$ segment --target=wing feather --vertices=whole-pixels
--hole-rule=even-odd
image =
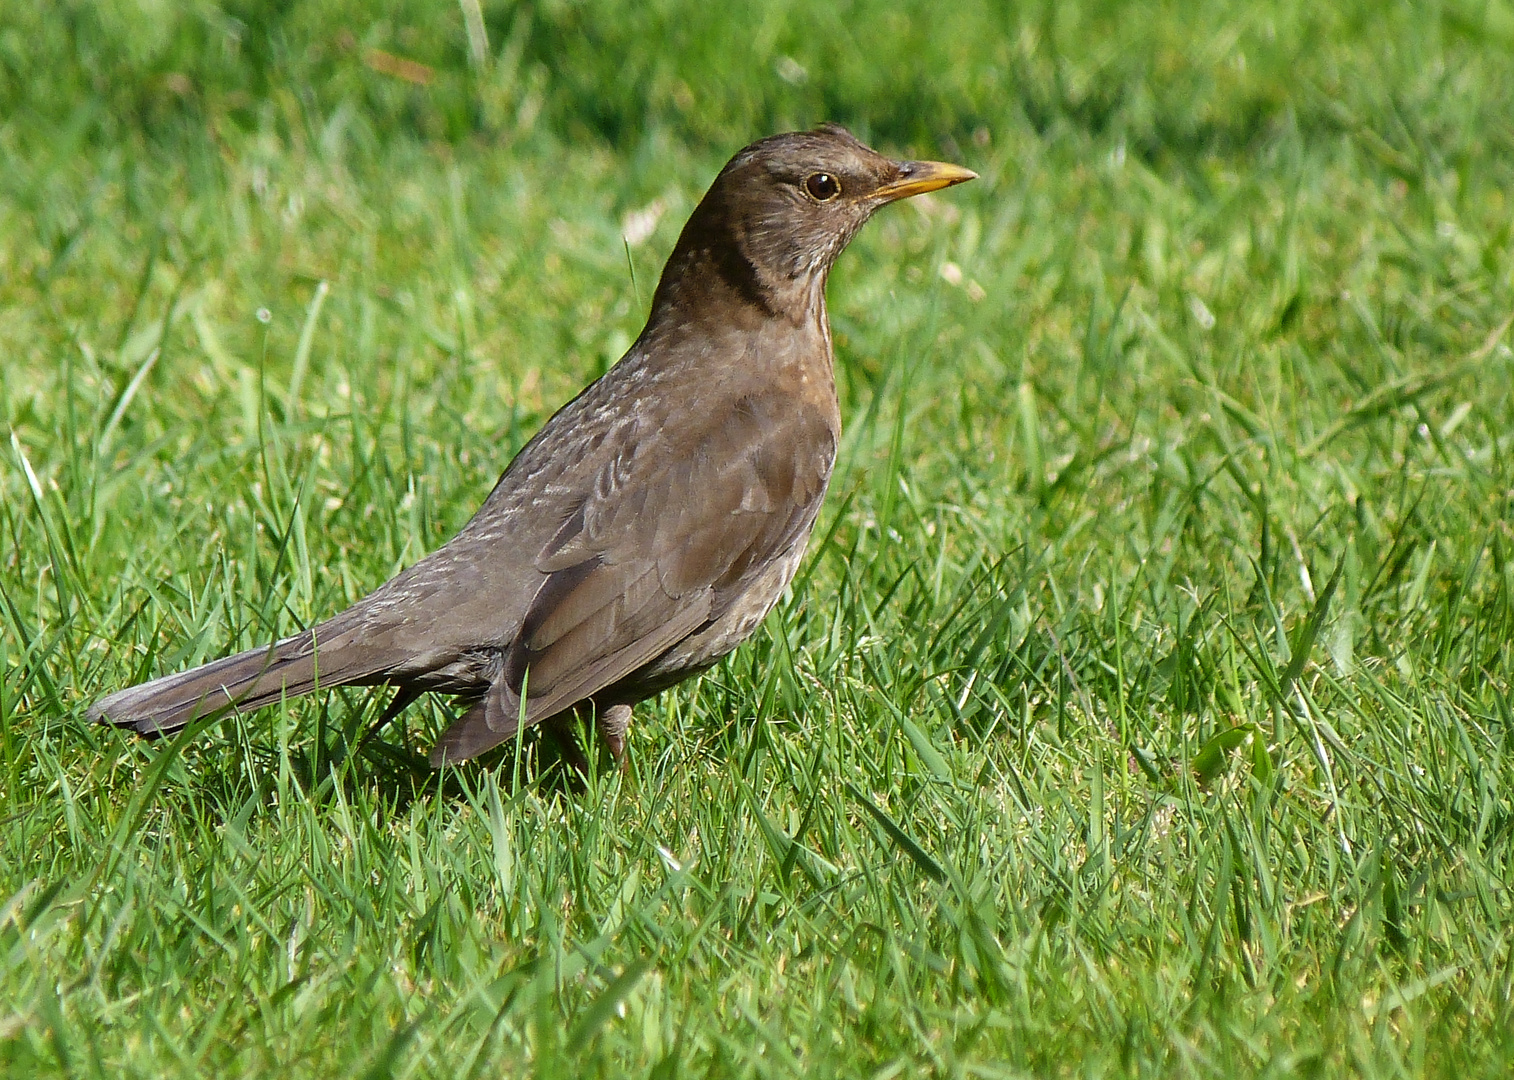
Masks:
[[[525,721],[531,725],[621,682],[718,617],[740,595],[742,582],[791,550],[810,527],[827,482],[835,450],[835,435],[823,412],[795,407],[792,397],[775,392],[748,396],[722,417],[705,417],[699,427],[670,434],[642,422],[625,427],[618,452],[600,467],[590,491],[543,548],[534,565],[546,576],[505,656],[499,680],[456,727],[486,725],[493,737],[459,731],[437,747],[439,757],[456,761],[465,745],[471,754],[512,736],[522,713],[520,693],[525,689]]]

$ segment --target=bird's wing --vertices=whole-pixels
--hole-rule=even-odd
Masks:
[[[546,575],[504,660],[500,677],[484,699],[449,732],[445,758],[455,761],[512,736],[522,715],[529,726],[625,678],[719,616],[741,593],[740,585],[801,541],[813,522],[827,484],[835,451],[835,436],[824,415],[775,393],[758,393],[741,398],[734,408],[675,438],[641,420],[628,419],[616,454],[599,470],[593,486],[537,557],[536,568]]]

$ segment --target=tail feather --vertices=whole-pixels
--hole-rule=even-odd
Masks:
[[[320,657],[310,631],[297,636],[121,690],[96,702],[88,711],[89,720],[132,728],[142,734],[164,734],[174,732],[192,721],[235,705],[240,710],[251,710],[325,686],[353,681],[351,673],[343,672],[347,677],[328,679],[320,676]]]

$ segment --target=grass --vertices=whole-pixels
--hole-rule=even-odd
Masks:
[[[1503,1077],[1514,1059],[1510,893],[1514,636],[1513,13],[1508,5],[1067,3],[1020,7],[610,5],[248,3],[6,5],[0,35],[0,654],[0,1062],[14,1076],[1237,1076]],[[340,690],[153,745],[84,724],[84,706],[108,690],[292,631],[357,597],[452,534],[535,426],[634,338],[662,257],[718,164],[750,137],[828,118],[849,123],[887,149],[963,160],[982,181],[881,215],[844,256],[829,288],[846,433],[838,475],[799,584],[753,642],[713,672],[638,711],[628,772],[564,794],[510,762],[435,775],[413,766],[447,716],[445,702],[415,706],[383,742],[352,750],[380,703]],[[657,226],[640,246],[622,242],[627,214],[651,209]]]

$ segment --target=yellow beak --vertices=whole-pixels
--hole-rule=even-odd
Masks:
[[[895,180],[878,188],[874,195],[885,203],[941,189],[975,179],[978,175],[970,170],[953,164],[930,161],[906,161],[898,163],[899,175]]]

